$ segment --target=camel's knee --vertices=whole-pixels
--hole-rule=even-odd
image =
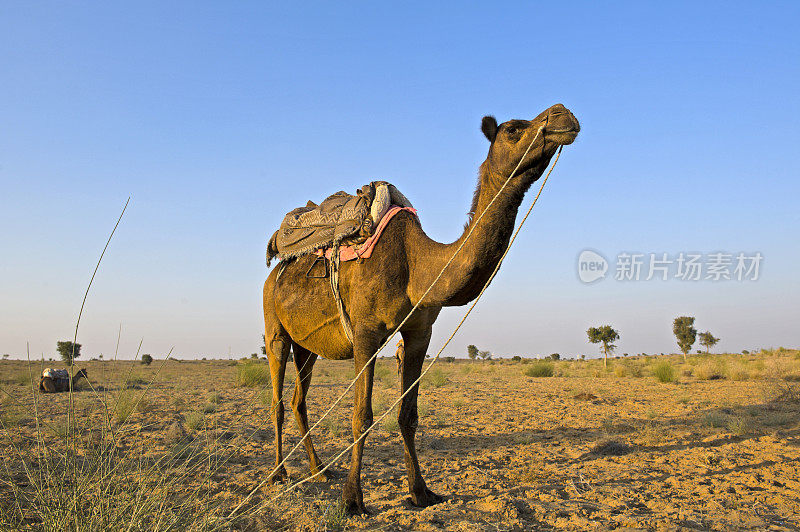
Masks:
[[[297,401],[293,401],[292,404],[293,411],[296,416],[304,417],[307,416],[307,404],[304,399]]]
[[[353,434],[357,437],[364,433],[373,424],[373,412],[371,407],[365,407],[357,410],[356,414],[353,419]]]
[[[408,404],[404,403],[401,408],[398,414],[398,424],[402,430],[416,430],[418,423],[418,410],[416,404]]]

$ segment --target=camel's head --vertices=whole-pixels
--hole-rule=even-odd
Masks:
[[[536,138],[527,155],[517,171],[515,178],[530,183],[539,178],[544,171],[553,155],[559,146],[571,144],[577,136],[580,129],[579,123],[572,113],[562,104],[557,104],[547,109],[531,120],[510,120],[499,125],[493,116],[487,116],[483,118],[481,129],[491,144],[487,161],[491,174],[506,179],[520,162],[532,141]],[[536,137],[537,131],[542,128],[541,133]]]
[[[88,380],[87,371],[84,367],[78,371],[78,372],[74,374],[74,378],[76,379],[81,377]]]

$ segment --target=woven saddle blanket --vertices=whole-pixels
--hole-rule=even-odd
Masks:
[[[280,260],[290,259],[340,245],[355,246],[367,242],[370,237],[374,235],[381,221],[392,206],[414,209],[410,201],[391,184],[384,181],[375,181],[362,187],[353,195],[340,191],[328,197],[318,205],[311,201],[305,206],[294,209],[285,216],[278,230],[270,238],[267,249],[267,266],[276,257]]]

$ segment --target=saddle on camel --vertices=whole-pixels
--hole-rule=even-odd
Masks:
[[[39,384],[39,390],[44,393],[49,393],[66,392],[70,390],[70,378],[68,370],[64,369],[58,369],[46,368],[42,373]],[[71,380],[73,391],[77,382],[80,378],[89,379],[85,368],[75,373]]]
[[[386,225],[399,212],[406,210],[416,214],[411,202],[390,183],[383,181],[374,181],[362,187],[353,195],[340,191],[328,197],[318,205],[309,200],[305,207],[299,207],[287,213],[278,229],[269,240],[266,258],[268,267],[274,258],[281,260],[283,268],[291,259],[310,254],[316,254],[318,258],[314,261],[306,273],[307,277],[324,278],[329,277],[342,325],[348,338],[352,343],[352,327],[339,294],[338,278],[339,262],[369,258]]]

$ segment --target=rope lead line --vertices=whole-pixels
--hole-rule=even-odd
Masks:
[[[407,315],[366,363],[345,390],[316,423],[309,428],[306,433],[264,480],[259,483],[229,514],[229,519],[263,486],[268,482],[272,476],[304,442],[312,433],[342,400],[358,380],[364,371],[377,357],[382,350],[392,339],[421,304],[439,280],[469,239],[480,221],[497,199],[517,172],[544,128],[543,124],[538,130],[514,169],[484,210],[475,218],[465,238],[428,288]],[[531,206],[512,237],[496,268],[469,309],[446,342],[419,377],[400,397],[389,409],[351,444],[324,467],[320,472],[324,472],[369,433],[375,425],[385,417],[420,381],[423,376],[427,373],[476,305],[499,269],[500,265],[507,254],[517,235],[539,197],[561,153],[562,145],[558,152],[556,159],[548,172]],[[276,498],[313,478],[309,476],[285,489],[268,502],[275,500]]]

